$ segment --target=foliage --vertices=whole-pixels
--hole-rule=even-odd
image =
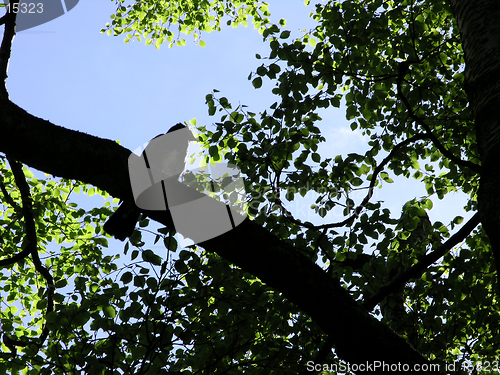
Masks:
[[[176,373],[185,368],[203,368],[211,372],[241,373],[242,369],[254,367],[282,373],[282,367],[293,368],[305,352],[314,353],[315,345],[297,331],[299,326],[307,328],[310,337],[321,336],[320,329],[281,296],[268,288],[254,277],[229,264],[219,257],[198,251],[182,250],[176,260],[169,257],[164,261],[150,250],[142,248],[140,238],[134,243],[138,246],[130,254],[131,262],[118,269],[116,261],[120,256],[105,256],[101,250],[108,242],[99,232],[102,222],[110,213],[108,208],[93,209],[87,212],[68,201],[72,193],[82,191],[91,196],[96,189],[65,180],[38,179],[25,170],[30,185],[39,238],[39,253],[45,256],[45,266],[55,277],[55,310],[45,315],[47,282],[35,272],[29,258],[4,268],[2,276],[2,291],[6,296],[2,312],[2,331],[25,345],[12,350],[18,355],[12,358],[6,345],[2,358],[9,360],[0,362],[0,369],[13,373],[22,369],[28,373],[103,373],[113,367],[124,373]],[[4,259],[16,254],[22,246],[24,223],[19,214],[20,198],[9,169],[2,163],[4,201],[9,203],[3,211],[2,254]],[[41,353],[37,355],[37,339],[46,324],[52,337]],[[167,235],[168,229],[157,235],[172,252],[177,250],[176,240]],[[283,319],[283,311],[287,311],[287,319]]]
[[[268,3],[253,0],[219,1],[197,0],[178,0],[174,1],[164,0],[159,1],[155,0],[138,1],[134,2],[123,0],[113,0],[117,5],[116,14],[111,16],[112,20],[101,32],[106,32],[110,35],[119,35],[127,33],[125,42],[135,39],[141,41],[144,37],[146,45],[154,44],[158,49],[165,40],[171,48],[175,43],[179,46],[185,45],[186,41],[180,37],[180,33],[188,35],[192,33],[195,41],[204,47],[205,43],[201,38],[201,32],[221,31],[221,22],[224,16],[228,17],[226,25],[236,27],[241,24],[247,27],[249,17],[256,28],[263,30],[264,26],[269,23]],[[171,30],[172,25],[177,25],[177,34]]]
[[[227,161],[238,165],[244,175],[253,220],[306,255],[345,287],[358,302],[364,303],[392,280],[391,269],[400,275],[441,247],[464,218],[457,217],[450,223],[428,222],[427,213],[434,207],[432,202],[458,190],[470,196],[465,211],[475,211],[479,177],[477,143],[463,85],[464,63],[460,37],[446,0],[414,1],[348,0],[315,5],[316,28],[293,41],[283,23],[267,26],[262,32],[272,51],[249,78],[257,90],[266,78],[275,83],[276,102],[267,110],[255,114],[242,105],[235,107],[215,90],[206,96],[209,115],[221,114],[214,131],[198,126],[210,162]],[[100,233],[101,223],[111,213],[106,207],[86,212],[67,200],[71,191],[95,192],[91,188],[69,181],[38,180],[26,171],[38,229],[39,252],[46,255],[45,264],[56,278],[56,287],[70,290],[66,295],[55,293],[56,311],[43,316],[46,281],[35,272],[27,259],[3,269],[2,286],[10,305],[1,311],[3,331],[22,340],[38,337],[46,320],[52,338],[38,354],[32,345],[17,348],[17,357],[0,365],[1,370],[26,368],[28,373],[100,373],[115,370],[119,373],[299,373],[306,361],[318,355],[324,336],[314,322],[278,293],[221,258],[197,248],[179,251],[178,255],[162,260],[146,247],[138,232],[132,239],[131,263],[118,267],[114,259],[101,253],[107,242]],[[458,246],[402,286],[404,315],[396,322],[376,308],[372,313],[408,340],[420,353],[441,363],[498,361],[500,332],[498,302],[493,289],[494,270],[489,240],[479,226]],[[218,30],[223,13],[235,16],[231,22],[244,23],[250,14],[258,28],[267,24],[265,5],[251,2],[159,2],[143,1],[127,5],[120,3],[110,31],[151,38],[151,43],[173,42],[174,34],[165,27],[178,22],[181,33]],[[318,145],[326,140],[319,126],[319,110],[338,107],[345,99],[347,120],[352,120],[351,129],[370,137],[364,154],[352,153],[324,159],[318,152]],[[9,257],[21,249],[25,227],[19,208],[21,198],[9,170],[2,163],[4,214],[2,222],[2,257]],[[380,202],[372,202],[373,189],[395,181],[396,177],[419,180],[426,188],[427,196],[409,201],[400,212],[392,213]],[[289,205],[314,190],[319,196],[311,210],[325,223],[320,226],[294,217]],[[166,229],[156,235],[172,253],[178,248]],[[345,216],[341,222],[329,222],[328,212],[340,208]],[[332,364],[338,360],[329,349],[322,360]],[[356,200],[353,193],[364,188],[365,198]],[[260,6],[264,16],[255,17]]]
[[[356,299],[365,300],[378,291],[386,278],[385,264],[378,259],[395,259],[404,270],[418,262],[424,255],[438,249],[449,236],[449,229],[464,220],[458,216],[448,226],[436,221],[429,227],[423,241],[409,250],[406,243],[416,214],[403,214],[397,227],[387,208],[369,201],[375,186],[393,182],[390,175],[416,179],[424,184],[429,195],[415,205],[416,213],[432,209],[432,198],[442,199],[450,192],[462,191],[470,196],[466,211],[475,210],[478,186],[478,155],[472,117],[463,88],[464,61],[457,29],[447,3],[442,1],[400,2],[366,1],[331,2],[316,6],[317,27],[299,39],[288,42],[290,33],[276,25],[269,26],[263,34],[270,42],[271,53],[250,77],[255,88],[261,88],[263,76],[277,83],[272,92],[280,98],[269,110],[256,115],[242,106],[233,109],[227,98],[208,95],[209,114],[222,113],[215,132],[207,132],[212,147],[217,146],[223,153],[229,147],[235,151],[224,155],[227,160],[237,164],[246,175],[247,191],[251,191],[255,220],[286,241],[290,241],[342,281]],[[431,358],[445,362],[486,359],[493,361],[498,354],[493,343],[499,332],[499,314],[493,289],[494,271],[490,248],[482,230],[478,230],[440,262],[428,268],[421,279],[414,280],[405,288],[405,322],[400,323],[400,332],[417,350]],[[316,152],[319,143],[325,140],[315,123],[320,119],[317,113],[322,108],[339,107],[342,97],[346,103],[346,118],[352,121],[351,130],[359,129],[370,138],[365,155],[354,154],[324,159]],[[303,196],[312,191],[320,193],[313,210],[323,218],[335,207],[344,207],[345,221],[316,226],[293,217],[287,208],[299,194]],[[371,251],[374,247],[371,260],[357,269],[345,265]],[[362,187],[369,191],[363,200],[353,201],[349,194]],[[475,264],[474,276],[458,265]],[[479,247],[472,246],[470,241],[482,243]]]

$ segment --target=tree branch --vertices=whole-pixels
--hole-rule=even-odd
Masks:
[[[18,208],[18,206],[9,194],[5,186],[1,180],[0,182],[0,190],[1,190],[3,195],[6,202],[11,205],[14,209]]]
[[[5,259],[0,260],[0,268],[2,268],[18,262],[23,259],[30,254],[30,249],[31,248],[27,247],[17,254]]]
[[[8,65],[10,59],[12,43],[15,35],[17,13],[12,10],[14,4],[19,4],[20,0],[10,0],[7,13],[1,18],[4,21],[1,23],[5,24],[4,33],[3,39],[0,48],[0,76],[1,80],[0,87],[0,98],[8,99],[8,94],[6,84]]]
[[[383,361],[387,363],[429,363],[404,340],[362,308],[338,282],[294,248],[247,218],[233,230],[200,244],[206,250],[217,254],[259,278],[269,286],[279,291],[313,319],[333,339],[336,352],[341,358],[351,363],[364,363],[368,361]],[[122,199],[133,199],[127,168],[128,157],[130,152],[114,142],[57,126],[29,114],[9,101],[0,98],[0,152],[5,152],[11,157],[48,173],[92,184]],[[152,219],[167,225],[168,212],[147,212]]]
[[[466,238],[469,233],[480,223],[479,213],[476,213],[459,231],[452,236],[436,250],[424,256],[414,265],[402,273],[386,286],[381,287],[378,293],[368,299],[363,303],[363,307],[369,311],[370,311],[386,297],[410,280],[418,278],[423,274],[428,267],[437,261],[455,246]]]
[[[391,161],[395,154],[397,152],[402,148],[407,146],[412,143],[417,141],[429,138],[428,134],[418,134],[418,135],[408,138],[393,147],[391,151],[378,166],[374,169],[367,194],[361,203],[354,210],[353,214],[342,222],[320,225],[316,226],[308,223],[303,223],[288,215],[286,215],[287,218],[296,224],[309,229],[319,230],[324,229],[328,229],[337,227],[350,226],[354,220],[358,217],[361,212],[365,207],[373,195],[374,190],[378,175],[382,172],[385,166]],[[281,209],[287,212],[285,208],[281,204],[279,200],[276,204],[280,205]]]
[[[26,240],[25,238],[26,248],[18,256],[26,251],[30,253],[36,270],[41,274],[46,281],[47,285],[47,305],[46,314],[48,314],[54,310],[54,303],[53,298],[55,287],[53,278],[49,271],[42,265],[38,253],[38,242],[35,221],[33,214],[30,192],[21,164],[7,156],[12,171],[17,185],[21,194],[22,208],[25,223],[26,233]],[[49,333],[47,328],[45,325],[36,345],[40,348],[43,344]]]
[[[30,247],[25,247],[21,252],[10,257],[5,259],[0,260],[0,268],[2,268],[18,262],[28,256],[30,252]],[[4,181],[0,181],[0,189],[2,192],[5,201],[15,210],[22,210],[19,206],[12,198],[9,194],[3,182]]]
[[[397,91],[398,95],[401,99],[405,105],[410,116],[413,120],[424,128],[425,132],[428,137],[432,142],[437,149],[446,157],[459,166],[470,168],[474,173],[480,173],[480,166],[467,160],[463,160],[456,156],[444,147],[441,143],[433,133],[428,124],[416,115],[407,99],[403,93],[401,88],[404,77],[409,69],[409,62],[404,61],[399,64],[399,74],[397,80]]]

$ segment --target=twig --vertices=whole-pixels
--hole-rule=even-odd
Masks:
[[[360,204],[354,210],[353,214],[342,222],[327,224],[317,226],[307,223],[303,223],[293,218],[288,218],[296,224],[309,229],[326,229],[338,227],[349,226],[359,215],[373,195],[374,188],[379,174],[392,159],[398,150],[414,142],[429,138],[427,134],[418,134],[418,135],[408,138],[395,146],[393,148],[387,157],[374,169],[368,190],[368,193]]]
[[[405,76],[409,69],[409,62],[404,61],[399,64],[399,72],[397,80],[397,89],[398,95],[406,106],[409,116],[417,123],[423,127],[425,131],[429,138],[438,150],[446,157],[459,166],[467,167],[471,169],[474,173],[480,173],[480,165],[474,163],[467,160],[463,160],[458,157],[445,148],[444,146],[437,138],[433,133],[428,124],[419,117],[415,113],[408,100],[402,92],[402,83]]]

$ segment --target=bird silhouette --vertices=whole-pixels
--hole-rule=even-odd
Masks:
[[[133,234],[136,224],[140,217],[141,211],[134,202],[126,201],[122,201],[119,207],[109,218],[103,227],[104,231],[122,241],[129,237]],[[190,141],[196,140],[190,132],[185,132],[186,136],[182,138],[166,151],[162,158],[162,170],[173,179],[178,179],[183,172],[185,167],[185,161],[187,154]],[[169,129],[166,134],[186,128],[186,126],[179,123]],[[149,165],[146,154],[143,151],[143,155],[148,169]],[[160,137],[165,134],[160,134],[152,139]],[[145,152],[148,150],[146,146]]]

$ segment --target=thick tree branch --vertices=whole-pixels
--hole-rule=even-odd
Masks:
[[[428,267],[437,261],[455,246],[466,238],[469,234],[480,222],[479,213],[476,213],[459,231],[452,236],[443,244],[439,248],[432,252],[423,256],[417,263],[402,273],[389,284],[380,288],[378,292],[363,303],[363,307],[370,311],[385,298],[410,280],[418,278],[425,272]]]
[[[31,248],[27,247],[20,252],[8,258],[0,260],[0,268],[2,268],[11,265],[20,261],[30,254],[30,249]]]
[[[19,4],[20,0],[10,0],[8,11],[2,18],[2,22],[5,26],[3,39],[0,48],[0,97],[6,99],[8,98],[8,94],[6,86],[7,73],[8,69],[8,64],[10,59],[12,43],[16,32],[15,30],[16,24],[17,13],[11,10],[15,9],[14,4]]]
[[[500,196],[499,192],[500,180],[500,174],[498,168],[500,157],[500,117],[497,112],[500,107],[500,51],[498,47],[500,38],[500,23],[496,22],[500,16],[500,8],[497,3],[486,0],[472,0],[466,1],[450,0],[456,22],[460,31],[465,61],[465,90],[470,103],[470,107],[474,114],[474,122],[481,159],[481,177],[478,198],[479,211],[481,216],[481,222],[491,242],[497,273],[497,287],[500,296]]]
[[[285,243],[255,223],[247,219],[233,230],[201,244],[207,251],[216,253],[259,278],[269,286],[281,292],[314,320],[333,339],[336,352],[341,358],[351,363],[365,363],[369,361],[380,361],[411,364],[428,362],[403,339],[373,317],[354,300],[345,289],[318,266],[310,261],[289,244]],[[127,169],[127,160],[130,152],[114,142],[57,126],[33,116],[7,100],[0,100],[0,151],[20,161],[38,169],[61,177],[74,179],[92,184],[122,199],[133,199]],[[151,218],[167,225],[168,215],[164,212],[147,212]]]

